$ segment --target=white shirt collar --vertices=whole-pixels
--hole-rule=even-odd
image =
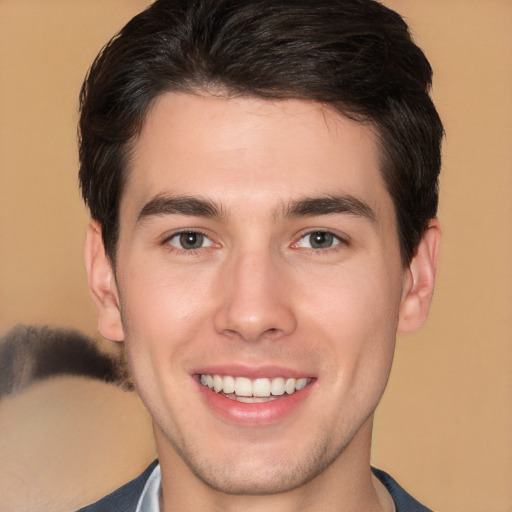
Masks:
[[[136,512],[160,512],[159,498],[161,485],[161,474],[160,465],[158,464],[154,469],[148,479],[141,494],[137,505]]]

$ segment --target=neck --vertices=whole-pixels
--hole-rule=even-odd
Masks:
[[[202,512],[215,512],[221,510],[227,512],[284,512],[324,512],[328,511],[343,512],[393,512],[394,505],[391,497],[381,482],[372,475],[370,467],[370,455],[372,420],[371,416],[331,465],[326,468],[313,478],[296,488],[275,494],[231,494],[213,488],[193,473],[159,430],[155,426],[155,434],[162,472],[162,486],[161,507],[163,512],[181,512],[191,510],[202,510]]]

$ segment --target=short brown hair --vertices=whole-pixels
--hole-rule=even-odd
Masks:
[[[106,251],[114,265],[118,238],[119,206],[131,147],[142,128],[147,112],[155,98],[167,91],[195,93],[221,90],[228,96],[252,96],[274,100],[295,98],[314,101],[329,105],[348,117],[375,125],[380,138],[382,174],[395,207],[403,264],[409,263],[430,219],[436,216],[443,127],[429,94],[433,71],[421,49],[415,45],[405,22],[397,13],[372,0],[158,0],[132,19],[103,49],[94,62],[83,84],[80,96],[80,189],[93,217],[101,224]]]

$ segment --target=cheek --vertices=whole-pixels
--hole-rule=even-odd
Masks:
[[[355,381],[362,379],[381,387],[387,379],[393,356],[401,294],[401,287],[396,284],[400,280],[393,276],[387,275],[387,270],[369,272],[367,268],[357,269],[353,268],[346,272],[333,272],[329,279],[324,281],[324,286],[312,288],[304,302],[308,306],[303,315],[310,319],[309,331],[329,341],[327,348],[333,369],[333,381],[341,382],[343,386],[351,387]]]
[[[193,269],[188,270],[182,268],[174,272],[172,267],[151,262],[151,264],[126,266],[126,275],[130,277],[121,283],[121,299],[123,320],[130,333],[134,334],[140,329],[146,334],[156,331],[166,336],[171,332],[177,335],[177,330],[194,328],[197,324],[194,320],[199,315],[207,311],[212,287],[209,283],[208,276]]]
[[[192,276],[174,275],[167,270],[154,266],[144,267],[127,265],[125,274],[129,279],[121,279],[119,284],[126,351],[129,368],[139,395],[157,423],[168,423],[168,404],[180,403],[175,394],[175,390],[183,388],[183,370],[180,366],[199,335],[198,333],[204,324],[197,316],[207,314],[204,305],[207,301],[204,293],[198,293],[195,280]]]
[[[178,379],[183,378],[183,368],[200,354],[205,354],[204,342],[211,344],[212,337],[214,300],[219,294],[212,271],[181,268],[177,270],[166,264],[157,264],[153,261],[151,265],[127,265],[125,274],[129,279],[121,280],[120,287],[123,326],[125,333],[125,343],[130,371],[140,393],[153,401],[164,389],[180,387],[183,383]]]

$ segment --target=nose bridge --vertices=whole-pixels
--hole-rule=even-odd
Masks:
[[[295,317],[285,286],[286,275],[277,255],[273,254],[271,250],[248,248],[240,248],[231,254],[226,264],[222,286],[223,301],[221,306],[217,312],[215,320],[215,327],[220,332],[236,333],[246,341],[256,341],[262,337],[277,337],[292,332],[296,324]]]

